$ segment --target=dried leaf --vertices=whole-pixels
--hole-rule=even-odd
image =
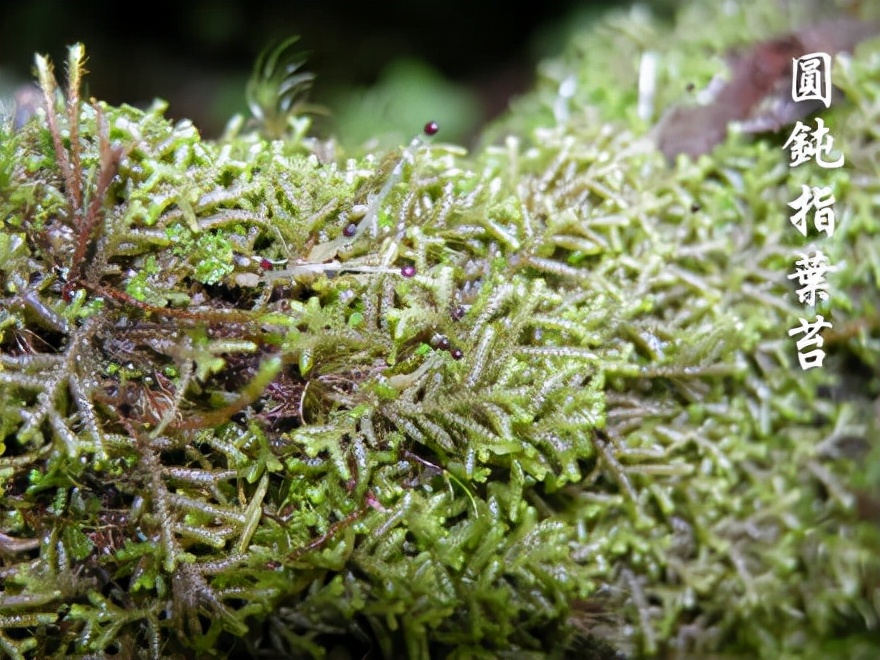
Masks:
[[[729,122],[744,121],[744,130],[751,132],[778,130],[815,111],[822,106],[821,102],[794,103],[790,98],[791,60],[812,52],[825,52],[833,57],[837,53],[850,51],[861,41],[880,33],[880,25],[847,18],[823,22],[780,37],[755,43],[745,53],[730,58],[731,78],[718,92],[711,104],[702,106],[679,106],[672,109],[658,122],[655,132],[658,147],[671,162],[679,154],[686,154],[695,158],[710,151],[725,139]]]

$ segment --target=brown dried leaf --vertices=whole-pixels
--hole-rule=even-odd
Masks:
[[[702,106],[680,106],[673,108],[659,121],[654,131],[658,146],[671,162],[680,154],[687,154],[694,158],[709,152],[726,137],[728,124],[733,121],[742,121],[747,132],[777,130],[813,112],[822,106],[821,102],[794,103],[790,97],[791,61],[808,53],[823,52],[833,56],[838,53],[851,51],[859,42],[880,33],[880,25],[849,18],[842,18],[808,26],[793,33],[754,44],[745,53],[730,58],[731,80],[719,90],[712,103]]]

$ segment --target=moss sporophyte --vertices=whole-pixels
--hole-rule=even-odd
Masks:
[[[880,42],[869,40],[832,60],[833,79],[846,98],[825,112],[847,165],[821,178],[837,195],[837,228],[821,247],[837,267],[819,312],[835,316],[824,367],[802,372],[786,332],[801,312],[786,274],[804,238],[791,230],[785,206],[815,172],[788,168],[779,132],[752,136],[731,129],[711,154],[668,162],[652,141],[649,120],[723,72],[726,48],[785,33],[813,18],[742,0],[717,13],[707,2],[683,5],[672,28],[639,11],[613,16],[573,39],[565,54],[542,65],[534,91],[519,100],[472,154],[440,140],[434,123],[403,150],[348,156],[310,134],[303,91],[311,80],[288,41],[260,59],[249,94],[254,122],[234,121],[223,139],[206,142],[189,122],[169,123],[160,101],[145,110],[80,99],[84,47],[69,49],[66,94],[60,94],[48,59],[36,58],[42,105],[27,122],[0,124],[0,649],[9,658],[122,657],[685,657],[875,657],[877,648],[880,563],[878,435],[880,153],[872,137],[880,120]],[[639,62],[652,61],[651,97],[639,96]]]

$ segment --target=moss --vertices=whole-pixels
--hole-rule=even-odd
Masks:
[[[660,80],[703,82],[720,51],[729,44],[785,26],[785,17],[742,1],[721,20],[698,2],[683,9],[673,32],[639,13],[616,17],[575,39],[566,55],[543,66],[544,78],[475,153],[420,138],[403,150],[349,158],[311,137],[295,103],[263,108],[264,126],[233,122],[224,140],[205,142],[191,124],[165,121],[161,102],[145,110],[79,100],[82,47],[70,49],[68,94],[57,96],[49,62],[37,60],[49,108],[18,130],[0,126],[0,292],[1,594],[0,646],[10,657],[194,657],[222,648],[243,656],[318,657],[336,654],[421,657],[726,655],[760,657],[868,656],[876,633],[880,544],[877,522],[878,273],[877,152],[871,137],[880,115],[877,41],[835,60],[834,75],[849,99],[823,115],[846,155],[847,167],[835,172],[788,168],[781,134],[752,139],[734,132],[711,156],[666,166],[633,106],[639,54],[662,45]],[[820,312],[833,320],[824,369],[800,370],[789,331],[803,314],[786,274],[811,240],[838,266]],[[834,188],[839,222],[833,237],[803,239],[789,224],[786,206],[806,182]],[[656,98],[662,106],[677,98],[669,85]]]

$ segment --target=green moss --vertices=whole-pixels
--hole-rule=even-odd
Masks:
[[[709,81],[725,47],[787,26],[782,14],[741,1],[723,19],[694,2],[667,29],[640,13],[614,17],[574,40],[565,55],[541,67],[543,78],[472,156],[452,145],[418,141],[401,151],[347,158],[307,135],[308,119],[259,95],[262,126],[233,122],[224,140],[204,142],[191,124],[167,122],[161,102],[145,110],[79,101],[80,47],[71,49],[71,85],[62,104],[45,60],[37,68],[53,106],[17,131],[0,125],[0,449],[0,544],[5,589],[0,598],[0,647],[10,657],[194,657],[225,647],[242,656],[324,657],[345,645],[354,656],[415,657],[744,655],[750,657],[866,656],[878,624],[877,399],[879,395],[877,184],[880,165],[872,136],[880,114],[878,41],[835,61],[834,75],[849,100],[823,114],[848,160],[842,170],[788,169],[783,135],[731,136],[711,155],[666,166],[634,108],[638,63],[646,50],[659,52],[657,110],[680,98],[674,85]],[[822,313],[833,320],[824,368],[801,372],[788,330],[810,312],[797,304],[787,273],[812,240],[837,267]],[[790,226],[786,208],[804,183],[833,187],[839,220],[833,237],[802,237]]]

